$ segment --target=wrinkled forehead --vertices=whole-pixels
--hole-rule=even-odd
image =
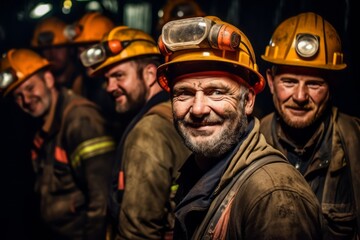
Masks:
[[[184,74],[181,75],[176,77],[173,82],[173,86],[180,82],[182,83],[191,82],[197,82],[201,85],[206,83],[208,85],[229,85],[244,86],[248,88],[250,88],[249,84],[242,78],[239,76],[235,75],[231,73],[219,71],[204,71],[202,72],[198,72],[194,73]]]

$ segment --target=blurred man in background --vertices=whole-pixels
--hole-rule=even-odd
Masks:
[[[177,189],[175,182],[178,175],[178,170],[189,153],[173,126],[170,101],[167,93],[163,91],[157,81],[157,68],[163,60],[156,42],[151,36],[141,30],[123,26],[119,26],[112,29],[107,35],[102,42],[82,52],[81,59],[84,66],[93,68],[92,74],[105,76],[107,83],[107,90],[115,102],[115,108],[118,113],[132,118],[121,139],[117,151],[114,169],[112,191],[110,202],[111,213],[114,219],[115,231],[115,239],[171,239],[174,222],[173,210],[174,206],[173,196]]]
[[[76,64],[76,53],[73,47],[71,46],[70,41],[65,34],[66,22],[59,18],[54,16],[52,16],[40,20],[37,24],[34,30],[31,42],[31,46],[51,63],[51,70],[55,78],[56,84],[58,86],[63,86],[74,91],[76,94],[82,94],[83,82],[79,69]]]
[[[107,202],[115,144],[108,131],[106,123],[95,104],[63,87],[59,88],[55,86],[55,79],[50,70],[50,63],[45,59],[30,49],[11,49],[1,58],[0,79],[0,93],[5,97],[10,96],[20,109],[31,116],[40,120],[41,124],[34,138],[31,157],[36,178],[35,190],[39,195],[41,215],[46,225],[50,230],[52,240],[96,240],[105,239],[106,226]]]
[[[80,63],[80,54],[87,48],[101,41],[110,30],[115,26],[112,20],[99,12],[87,12],[78,20],[74,23],[66,27],[65,34],[77,51],[78,68],[82,75],[82,83],[81,95],[85,97],[98,105],[111,126],[113,137],[119,140],[126,124],[126,119],[115,112],[115,104],[106,90],[106,82],[103,76],[91,76],[91,68],[85,67]]]

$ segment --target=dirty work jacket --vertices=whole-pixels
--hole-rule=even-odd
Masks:
[[[172,230],[174,220],[173,217],[173,204],[172,197],[175,180],[178,175],[178,170],[190,153],[183,143],[181,138],[176,131],[171,120],[172,114],[171,105],[167,93],[161,92],[152,99],[148,104],[153,105],[150,107],[145,105],[144,109],[148,109],[136,123],[129,132],[125,131],[126,135],[122,149],[121,159],[116,159],[116,161],[122,160],[122,169],[124,177],[124,190],[118,215],[118,222],[116,239],[143,239],[147,240],[156,239],[158,240],[163,238],[166,231]]]
[[[219,235],[221,237],[209,239],[235,239],[239,240],[246,239],[250,240],[265,239],[320,239],[321,233],[321,214],[319,205],[315,196],[301,174],[292,166],[285,161],[272,163],[261,167],[250,176],[243,184],[237,193],[229,210],[227,225]],[[250,121],[246,135],[242,137],[239,144],[229,153],[207,172],[203,173],[197,168],[193,156],[188,159],[181,171],[178,194],[176,199],[181,202],[177,205],[174,238],[180,240],[193,239],[203,239],[205,234],[203,230],[210,226],[203,226],[203,221],[211,212],[209,207],[212,202],[227,186],[232,179],[241,171],[249,167],[252,162],[259,161],[267,157],[284,160],[284,156],[269,145],[259,131],[259,120],[254,118]]]
[[[109,136],[106,130],[106,124],[95,105],[87,100],[72,93],[72,91],[63,89],[60,93],[55,106],[52,110],[48,121],[44,123],[42,130],[38,132],[34,141],[34,148],[32,153],[33,163],[36,174],[36,190],[40,193],[41,203],[41,213],[44,220],[54,233],[53,239],[86,240],[90,239],[99,240],[104,239],[105,230],[106,204],[109,182],[111,174],[111,168],[115,146],[114,142]]]
[[[354,195],[353,189],[360,191],[360,187],[359,183],[360,179],[360,119],[339,113],[337,108],[333,107],[327,114],[314,135],[307,143],[313,142],[313,144],[306,144],[303,151],[295,151],[296,147],[284,134],[276,114],[272,113],[261,120],[261,130],[268,142],[288,156],[293,156],[292,159],[296,158],[299,164],[307,163],[307,168],[303,170],[304,176],[321,203],[322,211],[325,217],[328,229],[325,233],[324,239],[356,239],[356,213],[355,200],[360,201],[360,194]],[[349,167],[351,162],[354,174],[352,180]],[[345,139],[349,139],[351,143],[346,145]]]

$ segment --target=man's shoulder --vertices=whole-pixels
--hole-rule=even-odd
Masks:
[[[359,118],[355,116],[350,115],[346,113],[340,112],[338,112],[337,115],[337,121],[340,123],[342,123],[346,125],[350,123],[355,124],[358,126],[359,126],[360,122],[360,118]]]
[[[260,123],[261,125],[265,125],[270,124],[272,120],[274,117],[275,113],[273,112],[270,113],[266,115],[261,118],[260,119]]]
[[[275,116],[275,113],[273,112],[265,116],[260,119],[260,132],[264,134],[267,137],[269,137],[271,132],[271,127],[273,120]]]
[[[166,101],[155,105],[151,108],[149,110],[145,115],[145,117],[151,115],[157,115],[163,117],[163,118],[168,120],[168,121],[172,122],[173,117],[172,112],[171,102],[170,101]]]
[[[84,97],[75,93],[71,90],[67,90],[63,92],[63,114],[68,115],[71,111],[71,115],[80,115],[84,114],[86,115],[90,114],[91,115],[100,113],[99,108],[95,103]]]
[[[252,192],[256,195],[261,196],[259,195],[269,194],[275,191],[288,191],[304,195],[304,194],[313,197],[312,191],[304,178],[291,164],[286,161],[277,161],[261,166],[249,179],[248,184],[247,182],[248,187],[253,189]]]

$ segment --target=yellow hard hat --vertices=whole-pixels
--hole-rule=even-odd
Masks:
[[[159,66],[158,71],[158,80],[163,89],[170,91],[170,84],[173,79],[184,74],[208,71],[217,71],[228,72],[241,77],[254,89],[255,93],[261,92],[265,86],[265,82],[264,78],[259,72],[254,52],[251,43],[243,32],[231,24],[222,21],[217,17],[211,15],[206,17],[197,17],[171,21],[164,25],[158,41],[159,47],[162,53],[166,56],[165,63]]]
[[[105,34],[111,30],[115,26],[111,19],[104,15],[99,12],[88,12],[76,23],[67,27],[67,35],[69,35],[70,39],[73,39],[72,43],[96,43],[101,41]]]
[[[29,49],[12,49],[5,53],[1,59],[0,74],[0,91],[5,96],[13,90],[20,84],[39,71],[46,68],[50,66],[50,63],[44,58],[35,52]]]
[[[60,19],[56,17],[48,17],[39,22],[36,26],[31,43],[31,46],[36,48],[45,47],[64,45],[69,44],[69,40],[65,35],[65,33],[66,23]]]
[[[156,42],[150,35],[141,30],[127,27],[125,26],[119,26],[112,29],[99,44],[94,45],[81,53],[80,58],[85,67],[89,67],[93,69],[92,75],[97,75],[103,72],[105,69],[114,64],[140,56],[148,56],[150,55],[161,56],[161,55]]]
[[[289,18],[284,21],[276,28],[266,49],[264,55],[261,56],[263,60],[276,64],[310,67],[331,70],[341,70],[347,67],[343,60],[343,54],[341,48],[341,41],[334,27],[327,21],[320,16],[312,12],[306,12]]]

